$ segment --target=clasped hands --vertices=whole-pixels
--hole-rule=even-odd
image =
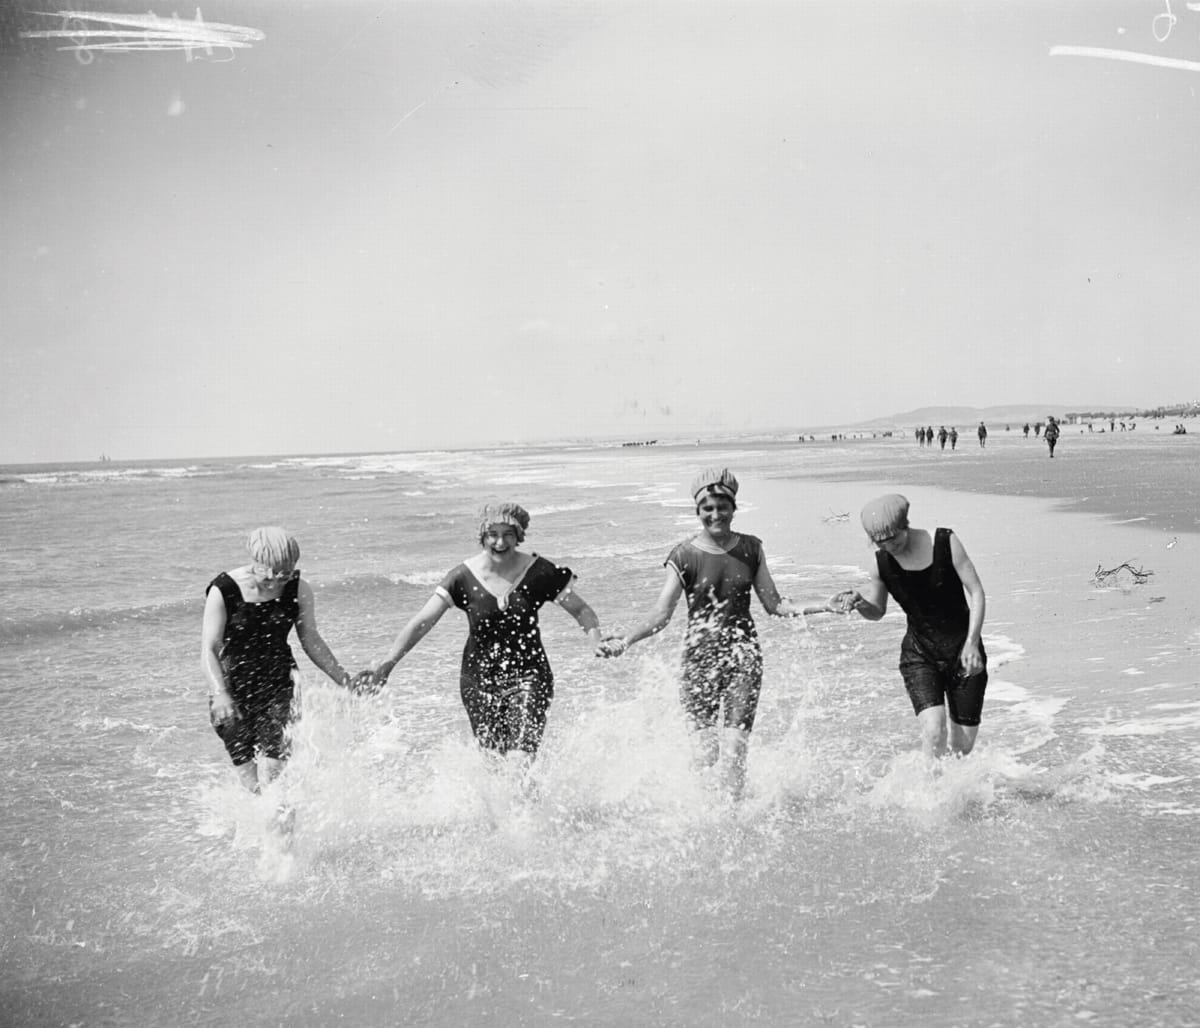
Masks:
[[[373,666],[361,670],[351,676],[346,686],[351,692],[357,695],[377,695],[386,683],[387,677],[381,674],[377,666]]]
[[[829,601],[828,607],[831,612],[848,614],[856,610],[863,602],[862,596],[855,590],[844,590],[834,595]]]

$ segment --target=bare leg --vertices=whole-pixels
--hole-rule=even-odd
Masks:
[[[699,770],[710,768],[717,764],[720,756],[720,741],[719,730],[714,727],[701,727],[693,724],[692,742],[693,746],[693,764]]]
[[[944,704],[925,708],[917,715],[920,729],[922,752],[930,759],[942,757],[947,752],[947,719]]]
[[[980,726],[966,726],[957,724],[951,719],[949,723],[950,727],[950,751],[956,754],[964,756],[970,753],[974,746]]]
[[[281,772],[284,766],[284,762],[275,758],[262,757],[260,763],[258,778],[260,787],[264,787],[270,784]]]
[[[735,728],[725,728],[722,734],[719,768],[721,785],[731,800],[736,801],[741,799],[744,790],[748,743],[750,736],[749,731]]]
[[[238,774],[239,780],[246,789],[253,793],[258,793],[260,790],[258,767],[256,760],[252,760],[244,764],[235,766],[235,770]]]

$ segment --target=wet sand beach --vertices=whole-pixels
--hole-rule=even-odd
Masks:
[[[1099,513],[1114,521],[1139,522],[1163,532],[1200,532],[1200,433],[1172,436],[1170,423],[1164,422],[1156,432],[1152,423],[1141,423],[1135,432],[1115,433],[1079,432],[1079,426],[1065,426],[1052,460],[1045,442],[1031,433],[1027,440],[1016,425],[1009,432],[993,427],[985,450],[980,448],[972,431],[961,434],[957,450],[918,446],[913,438],[849,440],[841,445],[846,449],[847,463],[825,476],[835,480],[852,480],[870,476],[895,482],[899,487],[920,485],[1006,496],[1040,497],[1056,500],[1061,509]]]

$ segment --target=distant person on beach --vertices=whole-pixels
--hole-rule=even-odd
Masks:
[[[920,447],[924,447],[925,443],[925,430],[923,426],[917,428],[915,434]]]
[[[503,756],[514,753],[527,762],[533,759],[541,743],[554,690],[554,677],[542,642],[538,618],[539,608],[553,601],[569,613],[585,631],[596,650],[602,644],[598,616],[574,589],[574,572],[543,557],[520,550],[531,522],[527,511],[517,503],[486,504],[478,519],[479,551],[449,571],[420,611],[400,630],[386,658],[374,664],[369,673],[376,687],[384,685],[395,667],[453,606],[467,615],[468,635],[461,660],[460,695],[474,736],[483,750]]]
[[[943,424],[939,428],[937,437],[940,445],[940,449],[944,452],[949,433]]]
[[[981,580],[957,535],[949,528],[937,528],[934,533],[908,525],[909,500],[897,493],[871,500],[861,511],[862,526],[877,551],[869,582],[862,591],[848,590],[833,596],[829,606],[846,613],[856,611],[867,620],[878,621],[885,615],[890,594],[907,614],[907,629],[901,647],[899,668],[919,723],[923,753],[936,758],[948,752],[964,755],[972,750],[978,731],[987,681],[986,656],[981,640],[986,602]]]
[[[956,427],[952,426],[949,431],[949,436],[952,452],[956,449],[958,434]]]
[[[980,421],[977,430],[977,435],[979,442],[981,448],[986,447],[988,432],[987,428],[984,422]]]
[[[1030,426],[1028,422],[1023,425],[1023,433],[1025,438],[1029,438],[1028,437],[1030,430]]]
[[[251,532],[246,546],[252,563],[218,575],[207,587],[202,630],[202,666],[209,683],[210,719],[244,785],[256,793],[278,775],[288,755],[287,729],[298,714],[296,691],[297,665],[287,641],[293,627],[306,654],[329,678],[343,686],[351,685],[351,677],[340,665],[318,631],[313,591],[296,568],[300,552],[298,542],[279,527],[260,527]]]
[[[1055,418],[1049,416],[1042,436],[1048,445],[1050,458],[1054,458],[1054,452],[1060,433],[1060,428]]]
[[[725,468],[709,468],[699,473],[690,486],[701,531],[675,547],[665,560],[666,577],[652,613],[622,637],[605,640],[605,653],[616,658],[637,642],[660,632],[668,624],[681,597],[687,597],[688,619],[682,664],[681,704],[698,745],[697,762],[702,768],[717,767],[720,782],[730,797],[737,800],[743,791],[747,749],[756,714],[763,674],[762,654],[751,610],[752,591],[772,616],[802,617],[804,610],[780,596],[769,570],[761,539],[732,531],[739,485],[735,475]]]

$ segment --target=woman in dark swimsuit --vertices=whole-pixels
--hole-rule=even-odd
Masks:
[[[948,751],[965,756],[973,748],[978,732],[987,679],[986,656],[980,639],[987,601],[979,576],[957,535],[949,528],[937,528],[934,534],[908,525],[908,500],[897,493],[875,499],[862,510],[862,526],[877,549],[869,583],[862,591],[848,590],[834,596],[829,605],[842,612],[856,611],[867,620],[879,621],[886,612],[889,594],[900,604],[907,616],[907,631],[902,643],[899,667],[920,725],[923,752],[930,757],[940,757]]]
[[[461,662],[460,693],[474,735],[483,749],[501,754],[517,752],[533,758],[540,745],[553,692],[554,677],[541,640],[537,611],[552,600],[573,616],[598,649],[601,640],[598,618],[590,606],[573,590],[574,576],[570,569],[519,549],[529,525],[529,514],[516,503],[486,505],[480,515],[479,534],[480,552],[450,570],[422,609],[401,629],[387,657],[371,668],[377,685],[382,685],[402,658],[425,636],[452,606],[464,610],[468,619],[468,635]]]
[[[209,682],[210,721],[227,750],[244,785],[256,793],[278,774],[288,753],[287,728],[296,715],[294,699],[297,665],[287,641],[293,626],[306,654],[327,676],[345,687],[352,682],[318,632],[312,589],[295,568],[300,553],[297,541],[278,527],[263,527],[252,532],[246,545],[253,563],[219,575],[208,585],[202,631],[202,667]]]
[[[682,666],[680,700],[698,744],[697,759],[702,767],[718,766],[720,780],[730,797],[739,798],[743,789],[748,741],[755,717],[763,671],[761,651],[750,607],[752,590],[771,615],[798,617],[805,611],[780,596],[769,570],[760,538],[732,532],[731,523],[736,510],[737,478],[725,468],[703,470],[691,485],[701,532],[673,549],[665,562],[667,576],[654,609],[648,618],[622,637],[605,641],[604,655],[619,656],[633,644],[659,632],[668,624],[681,597],[687,596],[688,620]]]

